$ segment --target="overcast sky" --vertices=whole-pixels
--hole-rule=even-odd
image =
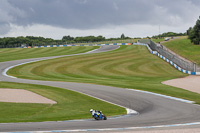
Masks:
[[[65,35],[75,36],[102,35],[107,38],[114,37],[119,37],[123,32],[125,36],[134,37],[143,37],[155,35],[162,33],[171,31],[174,32],[185,32],[188,28],[193,26],[200,15],[200,0],[0,0],[0,37],[32,36],[39,36],[48,37],[56,39],[61,39]]]

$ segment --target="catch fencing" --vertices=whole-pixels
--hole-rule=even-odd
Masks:
[[[144,43],[149,45],[149,46],[153,51],[157,51],[159,54],[163,56],[169,60],[170,60],[176,64],[178,66],[188,71],[196,72],[200,72],[200,67],[196,65],[196,63],[190,61],[178,55],[170,50],[164,46],[160,44],[157,44],[152,41],[149,39],[142,39],[137,41],[141,42],[139,43]]]

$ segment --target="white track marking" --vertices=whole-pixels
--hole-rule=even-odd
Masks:
[[[174,97],[161,94],[151,92],[139,90],[133,89],[131,89],[125,88],[132,91],[135,91],[145,93],[154,95],[164,97],[166,98],[175,100],[188,103],[196,103],[193,101],[187,100],[179,98]]]

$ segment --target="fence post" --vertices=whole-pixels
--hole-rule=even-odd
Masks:
[[[196,70],[196,63],[194,63],[194,72],[198,72]]]

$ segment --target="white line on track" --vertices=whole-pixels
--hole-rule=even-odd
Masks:
[[[18,66],[30,63],[44,60],[49,60],[47,59],[37,59],[35,60],[26,62],[14,65],[7,68],[2,72],[3,75],[10,78],[16,78],[16,77],[8,75],[7,74],[8,70],[17,66]],[[84,54],[89,54],[98,50],[99,49],[96,49],[89,51],[85,53],[74,54],[70,55],[63,55],[62,57],[62,55],[59,57],[57,58],[63,57],[79,55]],[[115,50],[121,47],[119,46],[116,48],[112,50]]]
[[[7,74],[8,70],[14,68],[14,67],[26,64],[30,63],[44,60],[49,60],[47,59],[38,59],[36,60],[30,61],[18,64],[11,66],[5,69],[2,73],[4,76],[11,78],[16,78],[16,77],[8,75]],[[97,50],[99,49],[95,49],[90,51],[89,51],[83,54],[89,53],[88,54]],[[65,55],[67,56],[80,55],[78,54],[73,54],[71,55]],[[79,53],[82,54],[84,53]],[[63,56],[65,56],[64,54]],[[59,57],[58,56],[58,58],[59,58]]]
[[[196,103],[193,101],[187,100],[179,98],[174,97],[161,94],[151,92],[139,90],[133,89],[131,89],[125,88],[132,91],[135,91],[145,93],[154,95],[164,97],[166,98],[175,100],[188,103]]]
[[[67,130],[60,130],[44,131],[29,131],[19,132],[22,133],[51,133],[55,132],[53,133],[58,132],[82,132],[97,131],[113,131],[128,130],[143,129],[147,129],[160,128],[173,127],[188,126],[196,125],[200,125],[200,122],[195,122],[191,123],[179,124],[163,125],[153,126],[137,127],[133,127],[117,128],[112,128],[96,129],[83,129]],[[20,133],[18,132],[7,132],[10,133]]]
[[[127,113],[127,115],[136,115],[140,114],[136,111],[132,109],[127,108],[123,106],[110,102],[105,100],[91,95],[81,92],[73,90],[74,91],[88,96],[93,97],[93,98],[98,99],[102,101],[104,101],[111,104],[121,107],[126,109]]]
[[[8,75],[7,76],[7,71],[8,73],[9,69],[15,68],[13,67],[19,66],[25,64],[31,63],[34,62],[41,61],[43,59],[39,60],[36,60],[22,63],[15,65],[9,67],[5,69],[2,73],[2,75],[3,75],[10,78],[16,78],[16,77]]]

